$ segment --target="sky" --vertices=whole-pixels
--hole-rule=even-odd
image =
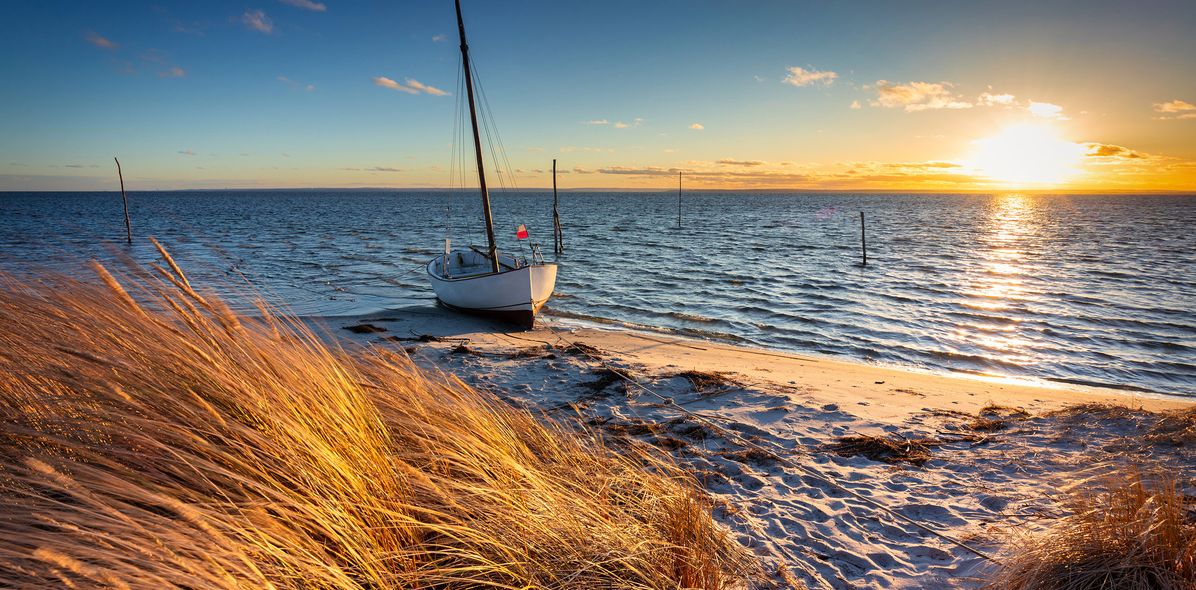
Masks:
[[[509,166],[507,173],[486,169],[492,186],[550,188],[552,159],[556,158],[561,188],[668,189],[682,182],[693,189],[1158,191],[1196,190],[1196,2],[828,2],[697,0],[570,2],[463,0],[471,54]],[[0,190],[116,190],[115,157],[119,157],[129,190],[324,187],[430,188],[462,185],[454,169],[454,143],[460,56],[451,1],[217,0],[206,2],[5,2],[0,18]]]

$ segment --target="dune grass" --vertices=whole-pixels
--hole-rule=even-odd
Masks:
[[[49,276],[35,284],[4,280],[0,293],[0,587],[225,588],[727,588],[749,570],[747,557],[711,519],[709,502],[685,473],[644,450],[613,453],[585,432],[539,420],[447,375],[423,373],[402,356],[372,349],[348,354],[327,344],[292,318],[265,310],[251,318],[233,313],[217,298],[195,291],[168,256],[164,268],[128,270],[118,281],[97,265],[100,281],[89,283]]]
[[[1190,590],[1196,588],[1196,522],[1193,518],[1191,498],[1184,496],[1176,480],[1166,475],[1145,475],[1137,470],[1100,482],[1096,492],[1086,485],[1071,493],[1070,514],[1041,534],[1017,540],[989,587],[1004,590]]]

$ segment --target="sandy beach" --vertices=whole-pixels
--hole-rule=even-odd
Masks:
[[[975,376],[947,375],[578,324],[550,317],[526,333],[426,306],[355,317],[314,318],[309,321],[346,344],[403,349],[422,366],[453,373],[468,383],[555,420],[584,423],[605,437],[608,445],[650,444],[668,453],[696,476],[716,502],[715,517],[765,564],[767,583],[782,586],[804,583],[811,588],[946,588],[979,586],[994,564],[977,553],[999,560],[1016,536],[1039,530],[1063,513],[1060,491],[1146,463],[1191,470],[1196,464],[1192,446],[1168,428],[1167,415],[1192,409],[1192,401],[1152,394]],[[893,443],[887,449],[864,437],[880,437]]]

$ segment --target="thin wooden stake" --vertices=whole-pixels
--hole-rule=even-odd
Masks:
[[[554,253],[558,255],[564,253],[563,240],[563,231],[560,222],[558,207],[557,180],[556,173],[556,167],[557,161],[553,158],[553,212],[554,234]]]
[[[682,204],[681,200],[682,192],[682,173],[680,170],[678,173],[678,198],[677,205],[678,203],[677,218],[677,227],[681,228],[682,225],[681,220]]]
[[[127,197],[123,182],[123,176],[120,164],[118,159],[114,157],[118,171],[118,176],[120,180],[120,184],[123,204],[124,204],[124,216],[127,234],[127,243],[131,245],[132,241],[131,227]]]
[[[865,230],[865,222],[864,213],[862,210],[860,213],[861,239],[862,267],[867,265],[866,237]]]

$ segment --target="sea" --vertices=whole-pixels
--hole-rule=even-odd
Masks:
[[[532,241],[561,264],[556,293],[543,314],[565,321],[677,334],[717,341],[939,371],[1035,379],[1196,396],[1196,195],[885,194],[726,192],[561,192],[558,199],[565,251],[557,257],[552,251],[551,192],[496,192],[491,196],[500,250],[530,254]],[[364,190],[234,190],[129,193],[134,245],[127,246],[120,193],[0,193],[0,272],[27,279],[49,271],[90,277],[85,261],[158,260],[148,236],[161,240],[192,279],[249,308],[248,293],[261,294],[297,315],[346,316],[436,304],[423,267],[451,239],[454,246],[486,243],[477,193]],[[531,240],[514,239],[519,224],[530,229]]]

